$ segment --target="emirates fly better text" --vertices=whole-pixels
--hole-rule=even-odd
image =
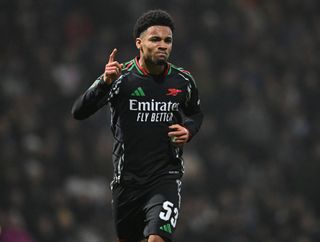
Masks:
[[[136,121],[139,122],[171,122],[173,119],[173,111],[178,111],[179,109],[179,103],[168,101],[169,102],[160,101],[156,101],[153,99],[150,101],[139,101],[135,99],[129,99],[129,110],[132,111],[138,111],[137,114]]]

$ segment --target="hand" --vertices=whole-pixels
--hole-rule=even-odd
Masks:
[[[109,57],[108,63],[106,64],[103,79],[106,83],[110,84],[118,78],[121,74],[122,64],[119,64],[119,62],[115,61],[115,56],[117,52],[117,51],[116,47],[112,52]]]
[[[173,124],[175,125],[170,125],[169,128],[171,130],[173,130],[168,133],[168,135],[171,139],[173,144],[174,143],[176,145],[181,145],[185,144],[189,140],[190,134],[188,129],[178,124]]]

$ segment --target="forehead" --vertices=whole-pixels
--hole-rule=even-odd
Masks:
[[[154,25],[156,26],[150,26],[143,34],[143,35],[150,36],[172,36],[172,31],[170,27],[166,26]]]

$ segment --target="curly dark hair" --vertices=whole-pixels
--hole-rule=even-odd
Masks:
[[[133,34],[134,39],[138,38],[142,32],[143,32],[151,26],[159,25],[161,26],[165,26],[169,27],[172,31],[173,32],[175,27],[174,26],[174,22],[170,14],[165,11],[160,9],[155,9],[157,10],[150,10],[139,17],[136,22],[134,27]]]

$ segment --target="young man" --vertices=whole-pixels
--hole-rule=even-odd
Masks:
[[[201,111],[197,88],[193,78],[188,71],[177,67],[167,62],[172,48],[174,25],[171,17],[167,12],[160,10],[152,10],[142,15],[137,21],[134,28],[134,34],[136,45],[140,52],[139,56],[124,64],[118,63],[115,59],[117,49],[113,50],[106,65],[104,74],[99,77],[85,93],[75,101],[72,111],[73,117],[80,120],[88,117],[109,102],[112,116],[111,128],[114,136],[113,161],[114,165],[114,178],[111,184],[113,198],[112,205],[118,241],[123,242],[138,242],[146,238],[148,242],[157,242],[172,241],[179,213],[181,198],[180,193],[183,170],[182,147],[198,132],[201,125],[203,116]]]

